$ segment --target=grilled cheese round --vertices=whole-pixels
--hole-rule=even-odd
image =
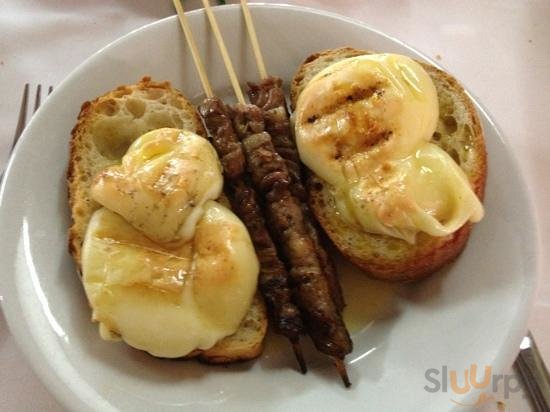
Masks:
[[[159,357],[174,358],[182,357],[197,349],[209,349],[225,337],[234,334],[249,308],[256,290],[259,265],[246,228],[233,213],[217,202],[207,201],[204,213],[199,220],[192,240],[175,249],[165,247],[151,240],[124,220],[121,216],[105,208],[97,210],[90,221],[82,249],[82,280],[92,311],[92,320],[98,322],[101,338],[108,340],[123,340],[129,345]]]
[[[439,108],[437,92],[432,80],[422,66],[408,57],[392,54],[373,54],[348,58],[328,66],[313,77],[302,91],[296,105],[295,117],[296,139],[301,159],[316,175],[331,185],[337,209],[343,219],[369,233],[388,235],[414,244],[419,231],[433,236],[446,236],[456,231],[468,221],[477,222],[483,217],[483,208],[464,173],[449,154],[431,142],[439,117]]]
[[[217,199],[222,192],[223,182],[222,170],[215,150],[207,140],[202,137],[190,132],[172,128],[163,128],[148,132],[133,142],[124,156],[120,165],[108,167],[97,176],[92,184],[91,195],[94,200],[125,218],[128,222],[158,243],[181,243],[191,239],[198,220],[203,212],[202,208],[206,201]]]

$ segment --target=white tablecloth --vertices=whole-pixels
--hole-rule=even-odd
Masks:
[[[550,111],[550,2],[539,1],[523,2],[509,0],[501,1],[413,1],[299,0],[287,2],[329,10],[362,20],[372,27],[405,41],[438,61],[472,90],[496,120],[519,160],[536,205],[542,245],[550,244],[550,140],[547,136]],[[3,0],[0,10],[0,88],[0,171],[5,165],[14,130],[24,83],[55,85],[88,56],[111,41],[139,26],[174,13],[170,1],[130,0],[108,1],[86,0]],[[56,411],[62,409],[35,376],[18,351],[3,318],[0,314],[0,411]],[[546,275],[541,279],[529,324],[548,364],[550,360],[550,284]],[[499,406],[493,402],[486,404],[484,410],[529,410],[526,401],[519,392]],[[550,254],[541,248],[541,273],[550,273]],[[187,10],[199,7],[199,0],[185,0]]]

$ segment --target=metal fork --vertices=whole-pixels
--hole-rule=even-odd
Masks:
[[[23,95],[20,109],[18,121],[16,129],[10,150],[10,155],[13,150],[27,123],[28,102],[30,85],[27,82],[24,87]],[[42,85],[38,84],[36,88],[35,97],[33,108],[33,115],[40,106],[42,98]],[[47,94],[48,96],[53,90],[53,86],[49,86]]]
[[[550,411],[550,377],[538,348],[530,331],[527,334],[522,341],[519,354],[514,363],[514,367],[520,376],[524,384],[524,387],[529,396],[534,412],[546,412]]]
[[[10,157],[27,123],[27,114],[31,109],[29,106],[29,101],[30,87],[29,83],[25,83],[23,90],[23,94],[17,124],[14,136],[9,151]],[[31,117],[36,111],[40,106],[42,102],[42,84],[37,84],[34,96],[34,102],[32,106],[32,110]],[[48,87],[46,98],[53,90],[53,86]],[[0,183],[2,180],[4,172],[0,176]]]

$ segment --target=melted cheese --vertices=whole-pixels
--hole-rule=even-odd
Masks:
[[[230,211],[214,201],[204,203],[204,212],[198,221],[193,239],[176,248],[161,246],[130,225],[120,216],[105,208],[96,211],[89,224],[82,250],[83,282],[88,299],[93,310],[93,320],[99,322],[101,335],[104,339],[115,340],[122,339],[130,345],[160,357],[174,358],[184,356],[196,349],[208,349],[221,339],[235,332],[250,306],[256,289],[259,266],[248,232],[240,220]]]
[[[91,196],[97,202],[122,216],[131,224],[156,242],[177,244],[190,240],[197,222],[203,212],[202,208],[206,201],[218,198],[222,190],[223,183],[222,170],[215,150],[207,140],[193,133],[176,129],[165,128],[149,132],[137,139],[130,147],[119,165],[110,167],[100,173],[95,179],[91,189]]]
[[[449,155],[430,141],[436,128],[438,117],[438,101],[437,92],[431,78],[419,64],[404,56],[389,54],[379,54],[355,57],[333,64],[316,75],[308,84],[299,97],[295,114],[296,140],[301,159],[314,172],[332,186],[338,211],[345,220],[360,227],[367,232],[392,236],[414,243],[418,232],[422,231],[433,236],[445,236],[455,231],[468,221],[479,221],[483,215],[483,207],[473,191],[464,173]]]

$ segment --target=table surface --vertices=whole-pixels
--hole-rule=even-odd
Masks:
[[[550,154],[550,139],[546,138],[548,117],[550,110],[550,1],[431,1],[339,0],[298,0],[286,2],[332,11],[361,20],[370,26],[402,40],[435,59],[462,82],[486,107],[498,124],[519,161],[535,203],[541,245],[550,243],[550,165],[547,161]],[[174,14],[171,1],[128,0],[116,2],[99,2],[91,0],[55,1],[4,0],[0,17],[0,88],[4,96],[0,101],[0,171],[6,164],[20,103],[23,83],[58,85],[66,75],[92,53],[122,35],[149,22]],[[61,407],[36,377],[18,350],[0,313],[0,411],[59,411]],[[529,324],[546,362],[550,362],[550,285],[546,274],[550,272],[550,256],[541,246],[542,255],[539,264],[541,276]],[[524,411],[530,409],[522,391],[514,394],[506,400],[502,388],[494,396],[501,402],[491,401],[482,406],[484,411]],[[184,1],[187,11],[199,7],[199,0]]]

